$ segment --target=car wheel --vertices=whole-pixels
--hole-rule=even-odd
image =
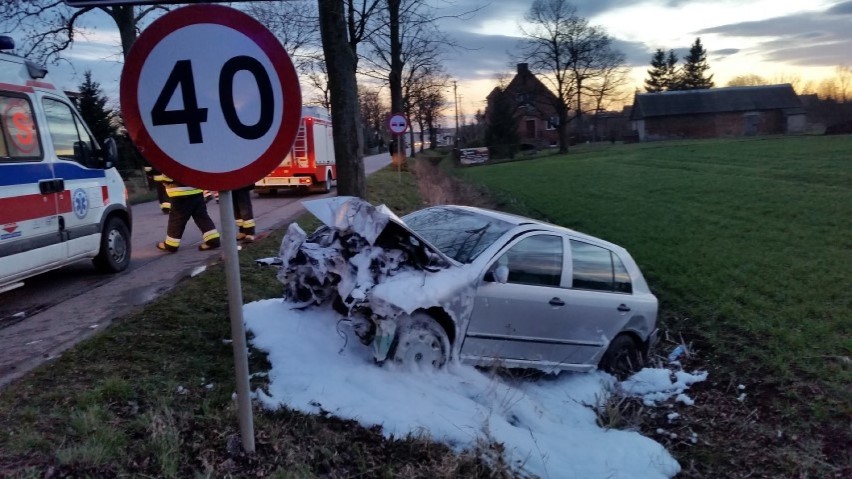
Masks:
[[[100,247],[98,255],[94,258],[93,262],[96,268],[101,271],[107,273],[115,273],[120,272],[126,269],[130,262],[131,250],[130,234],[126,223],[117,217],[113,216],[107,220],[106,224],[101,236]]]
[[[611,374],[621,381],[638,371],[643,367],[644,363],[642,355],[634,339],[627,334],[621,334],[614,339],[610,344],[599,364],[599,369]]]
[[[421,312],[405,318],[399,321],[395,343],[391,352],[390,357],[398,364],[408,367],[430,368],[439,369],[447,363],[450,353],[450,345],[446,331],[430,316]]]

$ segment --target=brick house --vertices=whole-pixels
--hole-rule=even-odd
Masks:
[[[709,138],[802,133],[806,127],[806,115],[801,101],[790,84],[762,86],[735,87],[636,94],[630,118],[633,128],[637,133],[640,141],[647,141],[690,138]]]
[[[529,69],[527,63],[518,63],[516,74],[504,90],[512,104],[518,124],[518,134],[522,149],[538,149],[558,145],[557,116],[555,105],[558,99]],[[495,95],[501,91],[496,87],[487,97],[486,116]]]

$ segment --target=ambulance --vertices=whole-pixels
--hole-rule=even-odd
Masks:
[[[74,106],[63,92],[45,79],[47,69],[20,57],[2,51],[15,48],[12,38],[0,36],[0,293],[22,285],[26,278],[82,260],[92,260],[97,269],[111,274],[128,268],[131,254],[131,213],[123,180],[114,166],[117,155],[114,139],[107,139],[102,147],[93,137]]]
[[[279,189],[299,189],[327,193],[336,185],[337,172],[334,152],[332,123],[329,113],[323,108],[315,106],[304,106],[302,112],[302,117],[293,146],[288,154],[274,170],[255,184],[255,190],[261,195],[273,193]]]

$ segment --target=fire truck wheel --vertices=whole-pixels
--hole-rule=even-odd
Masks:
[[[106,221],[101,237],[99,254],[93,259],[94,265],[99,271],[107,273],[116,273],[125,270],[128,266],[130,262],[131,252],[131,247],[130,234],[127,226],[122,220],[117,217],[113,216]]]

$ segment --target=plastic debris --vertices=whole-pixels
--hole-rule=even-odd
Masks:
[[[669,354],[668,359],[669,362],[673,362],[677,360],[680,356],[684,354],[686,350],[684,346],[685,345],[679,345]]]

